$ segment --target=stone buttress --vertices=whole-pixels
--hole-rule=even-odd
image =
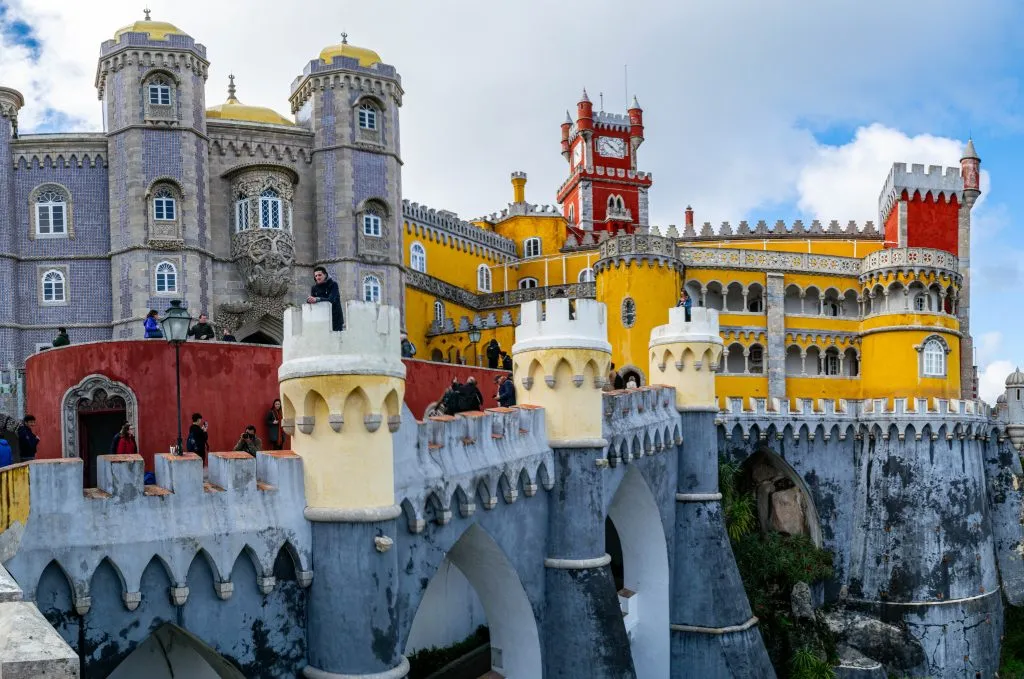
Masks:
[[[669,323],[652,330],[649,350],[651,381],[675,387],[676,406],[682,417],[683,443],[678,449],[678,480],[676,498],[675,555],[670,594],[672,676],[756,678],[774,677],[774,672],[744,590],[725,527],[718,481],[718,450],[715,423],[716,412],[715,374],[722,352],[717,310],[693,307],[690,321],[686,321],[683,307],[669,309]]]
[[[399,651],[397,584],[396,519],[402,511],[395,503],[392,433],[399,428],[406,370],[400,359],[400,320],[398,308],[351,301],[346,306],[346,331],[332,332],[329,304],[306,305],[286,311],[282,366],[279,371],[286,429],[293,437],[293,448],[303,459],[306,489],[306,517],[312,524],[313,558],[318,577],[312,586],[308,622],[308,665],[303,672],[311,679],[369,676],[379,679],[405,677],[410,665]]]
[[[554,453],[554,488],[550,494],[549,523],[545,576],[546,612],[544,617],[545,675],[548,679],[636,677],[605,544],[605,502],[601,472],[604,454],[602,388],[610,361],[605,305],[591,300],[577,300],[575,318],[571,318],[568,299],[551,299],[544,304],[535,301],[524,304],[512,351],[518,403],[522,406],[540,406],[546,409],[547,436]]]

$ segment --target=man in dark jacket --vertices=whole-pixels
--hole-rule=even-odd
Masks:
[[[501,369],[511,372],[513,369],[513,362],[511,357],[507,352],[501,351]]]
[[[510,407],[516,404],[516,397],[514,385],[511,379],[506,375],[501,375],[499,378],[498,401],[501,407]]]
[[[461,388],[461,411],[477,411],[482,410],[483,400],[482,394],[477,386],[475,378],[471,376]]]
[[[194,413],[192,416],[192,423],[190,427],[186,444],[186,451],[198,454],[205,462],[207,457],[208,447],[208,423],[204,422],[201,413]]]
[[[56,348],[70,345],[70,338],[65,327],[58,328],[58,333],[52,342],[52,346]]]
[[[198,322],[188,330],[188,336],[193,337],[197,340],[212,340],[215,336],[214,330],[209,321],[208,317],[205,313],[201,313]]]
[[[339,288],[336,282],[329,277],[326,269],[322,266],[318,266],[313,269],[315,283],[311,288],[310,294],[306,301],[310,304],[322,302],[327,302],[331,304],[332,316],[332,331],[341,331],[344,326],[344,318],[341,304]]]
[[[33,415],[26,415],[22,423],[17,429],[17,433],[19,444],[19,452],[20,462],[29,461],[35,459],[39,439],[32,430],[36,420]]]
[[[496,369],[499,367],[499,358],[501,351],[500,346],[496,339],[491,339],[485,350],[489,368]]]

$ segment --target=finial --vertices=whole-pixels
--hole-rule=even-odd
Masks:
[[[963,152],[962,159],[979,159],[977,154],[973,142],[973,140],[970,136]]]
[[[146,21],[150,21],[151,19],[150,17],[151,11],[148,7],[144,9],[144,20]]]
[[[572,123],[573,122],[568,110],[566,112],[566,116],[565,123],[567,123],[571,125]]]
[[[641,107],[637,99],[636,95],[634,95],[632,100],[631,107],[633,109],[641,109]]]
[[[586,89],[584,87],[582,94],[581,102],[590,102]]]
[[[348,33],[343,31],[341,34],[342,40],[342,44],[344,45],[348,44],[347,41]]]
[[[603,107],[603,91],[599,93],[599,110],[603,112],[604,108]]]
[[[229,74],[229,82],[228,91],[229,99],[236,99],[236,89],[234,81],[235,77],[233,74]]]

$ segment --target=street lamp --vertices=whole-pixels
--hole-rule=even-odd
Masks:
[[[477,349],[477,345],[481,338],[481,332],[475,325],[471,325],[469,330],[468,335],[470,341],[474,349],[474,354],[477,360],[478,367],[482,365],[479,354]]]
[[[182,427],[180,369],[180,345],[187,340],[188,334],[192,321],[188,311],[181,306],[182,300],[170,300],[170,308],[166,309],[165,316],[159,321],[165,339],[173,345],[175,350],[177,409],[177,427],[178,431],[176,453],[178,455],[182,455]]]

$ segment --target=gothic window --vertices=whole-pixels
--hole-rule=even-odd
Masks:
[[[278,193],[272,189],[267,188],[260,195],[260,224],[261,228],[270,229],[281,229],[283,224],[282,215],[282,202]]]
[[[478,290],[482,292],[491,292],[491,288],[492,278],[490,269],[484,263],[478,266],[477,274]]]
[[[591,283],[595,281],[594,273],[592,268],[585,268],[581,270],[578,276],[578,283]]]
[[[148,89],[149,102],[151,105],[164,106],[169,106],[171,103],[171,87],[167,80],[162,76],[158,76],[151,80]]]
[[[377,122],[378,113],[377,109],[371,104],[367,103],[363,103],[359,108],[358,115],[358,122],[360,128],[374,131],[378,129],[378,120]]]
[[[236,232],[244,231],[250,228],[250,202],[248,198],[243,195],[236,200],[235,207],[235,226]]]
[[[37,195],[35,205],[36,227],[36,235],[46,237],[63,236],[67,235],[67,219],[68,209],[66,197],[57,187],[46,187]]]
[[[445,310],[444,303],[439,300],[435,300],[433,307],[434,307],[434,322],[439,328],[443,327],[445,319]]]
[[[763,348],[759,345],[754,344],[749,348],[749,372],[753,374],[759,374],[763,372]]]
[[[537,237],[532,237],[524,240],[523,245],[524,258],[530,258],[539,257],[541,254],[541,239]]]
[[[829,349],[826,353],[824,367],[824,374],[830,376],[836,376],[840,375],[840,360],[838,350]]]
[[[363,299],[367,302],[380,303],[381,295],[381,282],[376,276],[368,275],[363,278]]]
[[[530,289],[538,287],[538,282],[536,278],[528,277],[519,280],[518,285],[519,289]]]
[[[917,295],[914,299],[914,311],[923,311],[927,310],[927,300],[926,295],[922,293]]]
[[[635,301],[630,297],[625,297],[621,306],[621,322],[625,328],[632,328],[636,321],[637,313]]]
[[[367,236],[380,237],[382,229],[382,221],[380,216],[371,213],[363,214],[363,233]]]
[[[618,212],[620,213],[624,211],[624,201],[622,197],[613,195],[608,197],[608,210],[611,212]]]
[[[66,302],[66,293],[65,276],[61,271],[54,269],[46,271],[42,277],[42,302],[49,304],[57,304]]]
[[[172,221],[176,220],[176,201],[172,193],[169,188],[164,187],[157,190],[154,195],[153,204],[153,213],[155,221]]]
[[[944,377],[946,373],[946,349],[942,342],[936,338],[931,338],[926,341],[923,348],[923,375],[929,377]]]
[[[178,293],[176,266],[172,262],[164,261],[158,264],[155,270],[155,289],[157,294]]]
[[[417,242],[413,242],[410,247],[410,266],[413,270],[421,272],[426,272],[426,253],[423,245]]]
[[[571,225],[576,223],[575,216],[575,207],[571,204],[568,210],[568,221]]]

